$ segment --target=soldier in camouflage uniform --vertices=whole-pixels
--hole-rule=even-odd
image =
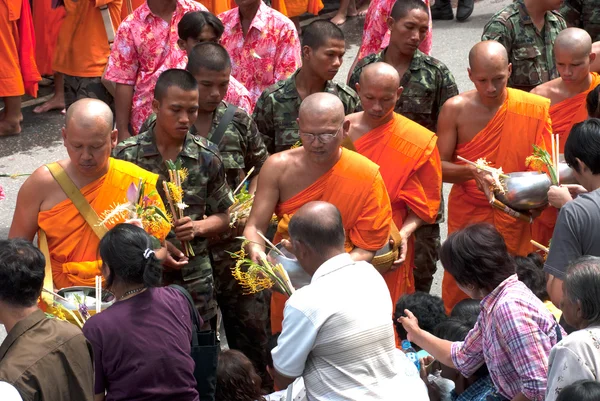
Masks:
[[[564,0],[562,7],[560,8],[560,12],[569,27],[577,27],[586,30],[592,38],[592,42],[600,41],[600,0]]]
[[[350,78],[349,85],[353,87],[358,83],[361,72],[367,65],[378,62],[385,62],[394,66],[402,74],[401,84],[403,91],[395,107],[396,112],[416,122],[430,130],[436,132],[437,121],[442,105],[450,98],[458,94],[458,90],[454,77],[445,64],[438,60],[421,52],[417,47],[424,38],[428,28],[428,10],[421,0],[415,1],[397,1],[392,10],[389,23],[391,31],[390,45],[381,52],[367,56],[358,62]],[[416,291],[429,292],[437,269],[438,254],[440,246],[440,224],[443,220],[444,200],[442,195],[441,204],[435,224],[425,224],[415,231],[414,275]],[[419,20],[421,26],[417,26],[414,33],[405,27],[404,22],[409,16],[412,21]],[[400,65],[408,65],[403,69]]]
[[[189,53],[187,69],[200,84],[198,103],[199,107],[198,118],[190,130],[191,134],[216,142],[223,161],[227,182],[232,189],[236,188],[244,181],[249,170],[254,168],[250,193],[254,189],[256,178],[268,156],[267,149],[253,120],[244,110],[233,106],[234,113],[228,117],[228,108],[233,107],[222,100],[227,90],[227,83],[230,78],[231,62],[228,53],[221,45],[214,43],[204,43],[195,46]],[[221,311],[229,347],[243,352],[253,363],[261,376],[265,388],[272,386],[272,380],[266,371],[267,359],[266,351],[268,344],[269,298],[266,292],[244,295],[241,287],[232,275],[231,269],[236,265],[229,252],[238,252],[242,246],[242,241],[237,239],[234,231],[241,232],[242,228],[229,230],[218,237],[210,238],[209,249],[218,304]],[[149,127],[155,127],[157,117],[154,113],[143,125]],[[219,126],[225,118],[221,139],[215,138]]]
[[[271,154],[289,149],[299,141],[297,117],[300,105],[303,99],[316,91],[327,92],[338,96],[344,105],[346,115],[354,113],[359,103],[359,99],[355,91],[346,85],[337,83],[332,81],[340,67],[345,50],[345,44],[343,32],[334,24],[325,20],[317,20],[303,28],[302,41],[302,67],[295,72],[290,78],[280,81],[263,91],[254,109],[253,117]]]
[[[512,72],[507,85],[513,88],[530,91],[538,85],[559,77],[554,59],[553,44],[559,32],[566,28],[565,19],[556,11],[560,6],[561,0],[517,0],[494,15],[486,25],[481,40],[495,40],[504,45],[508,52],[509,60],[512,65]],[[544,25],[540,28],[536,27],[534,15],[530,15],[526,6],[530,2],[535,2],[537,11],[538,7],[544,18]]]
[[[192,135],[187,131],[197,116],[198,102],[198,84],[190,73],[182,70],[166,70],[156,84],[154,106],[157,111],[157,118],[155,126],[135,137],[130,138],[119,144],[115,150],[115,157],[131,162],[149,171],[159,174],[158,192],[167,205],[167,199],[163,190],[162,181],[167,180],[169,176],[165,160],[181,161],[183,167],[188,168],[189,176],[182,184],[184,193],[183,202],[188,206],[185,210],[185,215],[191,219],[193,229],[188,237],[195,255],[190,258],[187,264],[182,264],[182,258],[175,251],[174,259],[179,259],[180,268],[164,271],[163,284],[181,283],[191,294],[207,327],[216,322],[217,304],[214,294],[214,284],[208,248],[208,238],[227,230],[229,219],[227,212],[233,201],[231,190],[227,184],[224,166],[217,148],[204,138]],[[179,234],[178,221],[167,240],[182,250],[180,239],[187,240],[185,236]]]

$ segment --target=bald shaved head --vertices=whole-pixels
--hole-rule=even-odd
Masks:
[[[315,119],[320,116],[325,118],[330,121],[340,124],[344,121],[345,113],[343,104],[339,98],[331,93],[320,92],[308,96],[303,100],[299,109],[299,121],[302,122]]]
[[[555,52],[558,50],[564,50],[584,55],[589,55],[592,51],[592,40],[589,34],[585,30],[578,28],[567,28],[559,33],[554,43],[554,48]]]
[[[87,129],[94,130],[97,132],[105,132],[108,136],[113,129],[113,114],[109,106],[104,102],[97,99],[87,98],[76,101],[70,106],[66,114],[66,121],[65,125],[68,131],[73,124],[82,129]]]
[[[475,69],[477,67],[482,67],[484,68],[491,65],[508,66],[509,62],[508,55],[506,49],[503,45],[495,41],[489,40],[480,42],[473,46],[469,53],[469,65],[471,69]]]
[[[396,69],[389,64],[382,62],[378,62],[367,65],[362,71],[359,80],[360,85],[364,87],[365,85],[374,84],[391,88],[395,91],[400,85],[400,77]]]

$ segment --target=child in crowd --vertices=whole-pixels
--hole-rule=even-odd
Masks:
[[[235,350],[227,350],[220,353],[217,371],[217,383],[215,397],[215,401],[265,401],[261,391],[261,386],[262,382],[250,360],[241,352]]]
[[[450,317],[457,318],[468,324],[470,327],[474,327],[477,321],[479,314],[481,310],[480,300],[474,299],[465,299],[456,304],[450,313]]]
[[[516,272],[519,280],[525,284],[544,304],[544,305],[553,315],[558,322],[560,320],[562,313],[551,301],[546,288],[547,280],[544,272],[543,271],[543,258],[538,254],[534,252],[527,255],[527,257],[519,256],[513,256],[516,264]]]

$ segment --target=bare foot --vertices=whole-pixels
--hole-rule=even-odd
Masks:
[[[5,117],[5,111],[4,109],[0,111],[0,120],[3,120]],[[19,122],[23,122],[24,118],[22,113],[20,113],[19,118]]]
[[[39,114],[51,111],[52,110],[62,110],[65,108],[65,104],[64,97],[59,98],[55,94],[52,98],[45,103],[33,109],[34,114]]]
[[[357,15],[360,16],[366,16],[369,6],[370,1],[366,0],[368,1],[364,1],[362,5],[359,8],[357,12]]]
[[[0,121],[0,137],[5,136],[12,136],[17,135],[21,133],[21,127],[19,123],[11,123],[7,121],[1,120]]]
[[[345,15],[338,13],[330,20],[333,23],[338,26],[342,25],[346,22],[346,18],[347,19]]]

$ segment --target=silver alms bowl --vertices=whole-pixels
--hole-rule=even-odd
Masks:
[[[310,284],[312,278],[300,265],[295,256],[291,253],[280,243],[275,246],[279,250],[285,255],[283,256],[273,250],[270,251],[268,255],[269,260],[281,264],[286,271],[294,288],[296,290]]]
[[[509,178],[504,179],[505,193],[503,194],[495,190],[496,199],[513,209],[523,211],[540,208],[548,203],[547,193],[551,185],[551,179],[544,173],[530,171],[528,172],[516,172],[507,174]]]
[[[574,170],[567,165],[567,163],[561,162],[559,164],[559,174],[560,184],[578,184],[578,183],[575,177]]]
[[[76,286],[74,287],[69,287],[61,289],[57,293],[68,300],[67,302],[57,297],[56,302],[61,304],[66,308],[70,310],[78,310],[78,304],[72,295],[77,294],[82,301],[85,301],[85,303],[90,310],[95,309],[96,301],[96,291],[94,287],[80,286]],[[112,305],[115,301],[115,297],[109,290],[104,289],[102,290],[101,307],[102,311]]]

